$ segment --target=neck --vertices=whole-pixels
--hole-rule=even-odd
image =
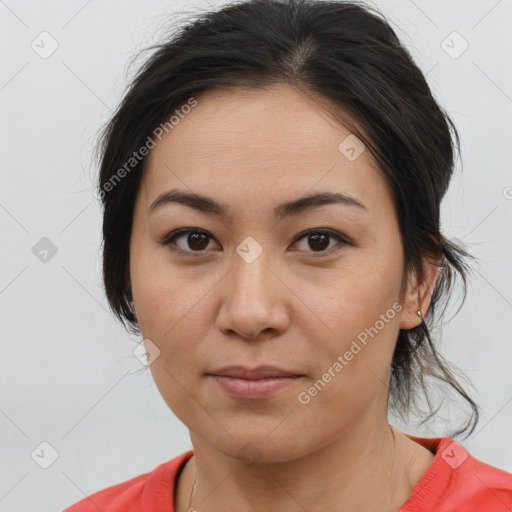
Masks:
[[[175,503],[175,512],[185,512],[189,510],[189,499],[196,482],[190,506],[200,512],[252,512],[257,510],[284,509],[291,512],[308,510],[359,511],[375,509],[384,512],[396,512],[409,497],[413,488],[428,468],[434,458],[433,454],[394,429],[387,423],[376,429],[374,422],[371,430],[358,428],[314,452],[292,460],[287,459],[275,450],[269,450],[267,457],[262,456],[254,463],[250,464],[235,456],[227,456],[190,434],[195,453],[185,466],[179,481]]]

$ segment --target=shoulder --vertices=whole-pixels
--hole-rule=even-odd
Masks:
[[[130,479],[95,492],[66,508],[63,512],[98,512],[98,510],[105,512],[157,512],[171,509],[176,476],[183,465],[194,452],[191,450],[159,465],[151,471],[134,477]]]
[[[490,465],[478,459],[468,452],[460,443],[449,437],[431,439],[414,437],[409,435],[409,437],[430,449],[435,455],[434,461],[413,490],[411,497],[400,510],[400,512],[412,511],[419,512],[499,512],[512,511],[512,473]]]
[[[106,512],[112,512],[120,510],[133,510],[125,507],[132,506],[136,510],[142,494],[142,490],[147,482],[149,476],[153,472],[149,472],[135,477],[125,481],[95,492],[90,495],[85,497],[64,510],[63,512],[91,512],[100,510]]]
[[[502,469],[490,465],[476,458],[469,453],[458,443],[453,440],[451,446],[448,445],[444,458],[452,461],[451,475],[453,481],[451,495],[452,501],[460,500],[471,504],[471,510],[484,510],[488,512],[512,510],[512,474]]]

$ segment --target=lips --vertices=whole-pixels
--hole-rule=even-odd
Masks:
[[[214,371],[208,372],[208,375],[231,377],[240,379],[253,380],[272,378],[282,378],[299,377],[304,375],[297,372],[276,367],[270,366],[260,366],[255,368],[251,368],[240,366],[229,366]]]
[[[254,368],[250,368],[242,366],[228,366],[208,373],[207,376],[217,383],[218,386],[233,399],[245,401],[250,400],[260,400],[269,399],[283,392],[291,386],[301,382],[305,376],[296,371],[270,366],[261,366]]]

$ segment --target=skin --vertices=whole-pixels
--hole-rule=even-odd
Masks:
[[[178,478],[174,503],[177,512],[187,512],[192,488],[197,477],[192,503],[195,510],[208,512],[280,510],[295,511],[395,511],[406,501],[435,455],[391,427],[386,419],[390,365],[399,330],[419,325],[418,308],[425,316],[437,275],[436,268],[425,264],[425,281],[409,276],[406,290],[400,295],[403,259],[397,215],[389,190],[369,150],[351,162],[337,147],[351,132],[328,115],[323,99],[280,84],[262,89],[239,88],[206,92],[197,98],[199,104],[152,149],[136,203],[130,249],[130,278],[141,334],[161,351],[150,367],[156,385],[171,410],[189,428],[194,454]],[[253,367],[267,363],[305,375],[291,386],[267,400],[246,401],[233,399],[206,373],[224,366],[237,364]],[[361,333],[389,311],[395,303],[402,307],[378,332],[308,404],[299,403],[297,395],[314,385]],[[344,192],[365,204],[367,211],[333,203],[284,219],[274,218],[274,205],[318,191]],[[172,188],[203,194],[230,206],[231,219],[225,219],[178,204],[168,204],[149,215],[148,208],[161,193]],[[210,234],[201,244],[187,243],[187,234],[174,242],[187,253],[181,255],[159,242],[178,228],[198,228]],[[353,242],[345,245],[330,237],[319,250],[309,236],[297,237],[306,230],[330,228]],[[264,252],[249,264],[235,250],[248,235],[256,239]],[[257,460],[249,463],[242,454],[248,442],[257,450]]]

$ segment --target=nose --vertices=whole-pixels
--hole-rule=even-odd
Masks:
[[[244,339],[253,340],[264,337],[263,333],[267,332],[266,336],[277,336],[282,333],[288,328],[290,320],[289,315],[290,305],[289,301],[293,295],[277,271],[269,267],[269,261],[264,251],[256,260],[249,263],[237,255],[234,259],[234,265],[225,277],[225,282],[223,283],[220,309],[217,318],[218,329],[226,335],[231,337],[235,333]]]

